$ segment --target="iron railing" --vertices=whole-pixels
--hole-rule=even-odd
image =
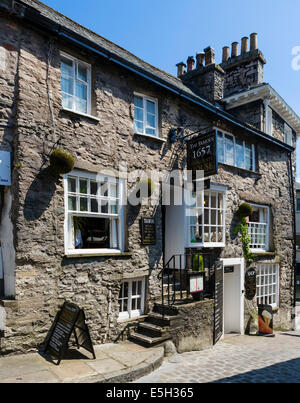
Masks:
[[[195,253],[176,254],[171,257],[160,272],[158,277],[161,281],[161,301],[162,307],[174,305],[176,303],[181,303],[189,297],[188,292],[189,272],[193,267],[193,263],[197,255],[201,255],[203,257],[204,269],[205,269],[203,274],[204,290],[202,294],[202,298],[213,298],[214,288],[214,264],[216,260],[214,258],[211,254],[198,252],[193,252]],[[165,295],[165,286],[168,292]]]

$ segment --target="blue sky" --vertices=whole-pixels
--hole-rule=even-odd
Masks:
[[[271,84],[294,110],[300,117],[300,70],[294,71],[291,66],[292,60],[292,49],[296,46],[300,46],[300,0],[253,0],[249,1],[237,0],[150,0],[79,0],[44,0],[43,2],[81,24],[123,47],[144,60],[176,76],[176,63],[186,61],[187,57],[201,51],[208,46],[212,46],[216,53],[216,63],[221,63],[222,46],[230,46],[232,42],[239,41],[244,36],[249,36],[253,31],[258,33],[258,47],[263,52],[267,62],[264,71],[264,81]],[[297,166],[297,175],[300,180],[300,162]],[[300,142],[297,147],[299,156],[300,148]]]

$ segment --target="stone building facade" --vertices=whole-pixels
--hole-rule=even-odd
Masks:
[[[251,308],[257,303],[273,303],[275,327],[288,329],[292,327],[295,248],[293,188],[295,164],[294,146],[300,123],[299,118],[271,87],[263,82],[262,72],[265,59],[255,45],[256,35],[251,37],[251,51],[244,47],[241,55],[235,54],[236,44],[230,58],[224,50],[221,65],[215,65],[213,49],[209,48],[197,56],[197,67],[189,58],[188,71],[184,71],[184,62],[178,65],[178,78],[151,66],[114,44],[79,25],[36,0],[11,1],[0,0],[0,126],[1,150],[11,154],[11,186],[1,186],[1,214],[0,233],[3,273],[0,306],[0,354],[27,352],[36,348],[44,338],[59,307],[66,299],[84,308],[94,344],[117,341],[129,326],[145,319],[161,295],[161,282],[158,276],[170,254],[183,253],[192,248],[200,253],[209,251],[243,278],[246,269],[240,237],[232,234],[238,222],[236,212],[242,202],[253,203],[257,221],[252,228],[267,226],[262,248],[252,239],[255,255],[253,266],[257,269],[261,296],[242,304],[237,320],[239,329],[229,323],[227,331],[251,331]],[[219,166],[217,174],[211,177],[210,201],[218,193],[219,200],[226,202],[223,209],[224,225],[208,224],[209,243],[204,230],[202,241],[191,244],[186,230],[179,226],[172,228],[178,236],[174,244],[167,221],[174,213],[173,207],[163,206],[159,197],[153,205],[128,205],[115,213],[91,214],[96,198],[91,187],[107,180],[104,174],[96,175],[106,169],[118,178],[118,199],[127,199],[134,190],[141,172],[183,170],[186,166],[186,146],[170,140],[170,132],[183,126],[185,136],[208,127],[218,131],[218,147],[224,151],[223,157],[218,151]],[[96,248],[75,248],[77,240],[74,216],[83,217],[84,227],[97,224],[103,228],[103,238]],[[56,148],[65,149],[75,157],[75,168],[68,176],[55,176],[49,167],[49,155]],[[144,216],[155,217],[156,245],[145,246],[141,242],[140,219]],[[138,109],[145,113],[145,105],[149,106],[147,118],[148,132],[140,133]],[[65,87],[70,82],[75,82],[79,110]],[[205,310],[205,333],[214,323]],[[242,147],[243,161],[237,160],[238,146]],[[155,194],[160,196],[161,186],[158,182],[155,187]],[[75,198],[80,207],[70,208]],[[183,217],[185,209],[182,205],[178,217]],[[241,294],[244,290],[241,283],[236,292]],[[109,190],[110,202],[114,199],[113,190]],[[78,192],[81,185],[89,188]],[[191,331],[192,337],[197,338],[197,332]],[[232,151],[236,158],[230,163]],[[126,168],[130,177],[125,178]],[[124,304],[131,304],[131,311]]]

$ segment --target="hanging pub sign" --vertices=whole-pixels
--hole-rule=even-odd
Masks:
[[[69,340],[73,332],[73,334],[78,348],[81,347],[92,353],[94,359],[96,358],[93,347],[88,327],[86,323],[84,311],[74,304],[66,301],[60,311],[58,312],[44,343],[44,353],[54,357],[58,360],[57,364],[58,366],[68,348]]]
[[[250,268],[246,271],[245,278],[245,296],[247,300],[251,300],[255,297],[256,293],[256,272],[255,268]]]
[[[5,186],[11,186],[11,153],[9,152],[0,150],[0,185]]]
[[[193,179],[196,178],[196,171],[204,171],[204,178],[212,175],[217,174],[218,171],[216,139],[216,129],[207,133],[199,136],[188,141],[187,146],[187,169],[192,170],[193,174]]]
[[[142,244],[145,245],[155,245],[156,243],[156,230],[155,219],[153,218],[146,217],[142,217],[141,222],[141,230]]]
[[[223,293],[224,277],[223,262],[219,260],[215,265],[215,285],[214,296],[215,300],[214,315],[214,345],[219,341],[223,334]]]

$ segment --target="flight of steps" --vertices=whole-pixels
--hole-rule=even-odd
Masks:
[[[143,344],[143,345],[150,346],[156,345],[165,341],[171,339],[170,330],[180,326],[180,318],[176,306],[166,306],[161,304],[161,297],[154,305],[153,311],[149,314],[147,316],[144,322],[139,323],[138,327],[135,332],[130,335],[130,339]],[[167,276],[164,276],[164,301],[166,304],[168,296],[168,282]],[[181,293],[178,291],[179,283],[175,282],[176,298],[179,302],[181,298]],[[173,289],[174,285],[173,278],[170,278],[170,296],[173,296]],[[187,297],[186,291],[182,291],[183,298]]]

